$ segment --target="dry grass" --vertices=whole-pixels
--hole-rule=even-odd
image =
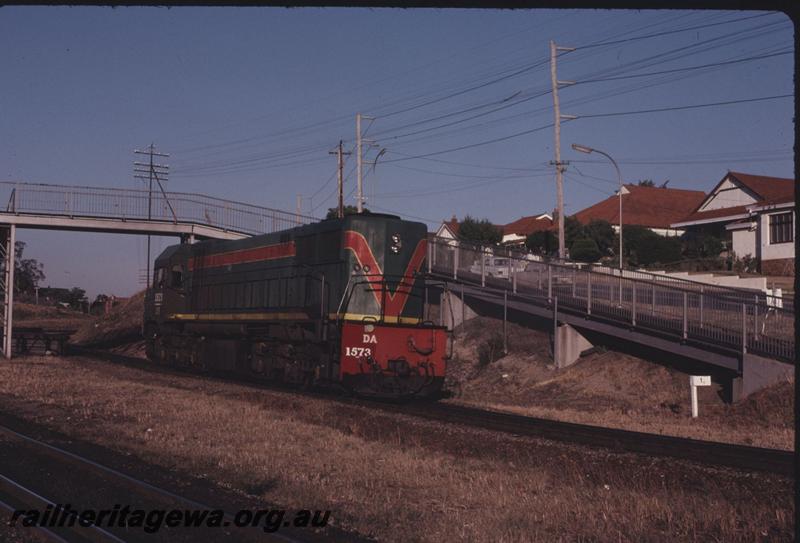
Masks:
[[[30,327],[43,328],[51,330],[75,330],[87,324],[91,325],[94,317],[74,310],[51,306],[37,305],[17,302],[14,304],[13,321],[14,327]]]
[[[794,382],[789,381],[772,386],[735,405],[724,404],[719,385],[699,389],[700,418],[692,420],[687,374],[632,356],[611,351],[589,355],[570,367],[558,370],[552,366],[548,336],[544,333],[509,324],[509,355],[487,364],[481,364],[481,353],[499,332],[501,323],[497,320],[480,317],[468,322],[459,335],[454,359],[448,369],[450,384],[456,394],[452,401],[546,418],[680,436],[791,450],[794,446]]]
[[[254,389],[195,377],[168,376],[82,359],[31,358],[0,365],[0,408],[37,421],[80,438],[143,457],[149,461],[199,475],[253,495],[253,508],[262,500],[292,508],[333,509],[336,525],[387,541],[727,541],[792,540],[793,507],[791,481],[764,475],[742,475],[726,470],[712,470],[677,462],[589,451],[568,446],[428,423],[328,401]]]
[[[144,291],[141,291],[113,308],[108,315],[101,316],[79,328],[71,338],[72,342],[81,345],[87,345],[107,347],[133,342],[141,339],[143,315],[144,311]]]

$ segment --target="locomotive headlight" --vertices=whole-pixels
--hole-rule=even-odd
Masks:
[[[393,234],[391,237],[391,244],[390,249],[392,253],[397,254],[399,253],[402,247],[402,242],[401,238],[399,234]]]

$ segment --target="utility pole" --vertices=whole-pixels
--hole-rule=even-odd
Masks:
[[[148,221],[152,220],[152,201],[153,181],[156,180],[163,194],[163,187],[160,181],[159,174],[166,182],[169,172],[169,165],[155,164],[154,157],[169,157],[169,154],[161,153],[156,152],[153,142],[146,151],[134,150],[134,154],[145,155],[149,155],[149,163],[134,162],[134,172],[141,175],[134,175],[135,178],[149,181],[148,198],[148,212],[147,217]],[[151,237],[148,233],[147,240],[147,252],[146,275],[147,287],[150,288],[150,266],[151,244]],[[140,174],[148,174],[145,176]]]
[[[356,120],[357,152],[357,193],[356,197],[357,201],[357,210],[359,214],[363,212],[363,204],[364,200],[363,187],[363,149],[362,149],[364,141],[362,136],[361,123],[362,119],[374,120],[374,117],[369,117],[360,113],[357,113]]]
[[[301,194],[297,194],[296,203],[296,224],[300,225],[301,224],[302,202],[302,196]]]
[[[337,214],[338,218],[344,218],[343,185],[343,174],[344,164],[343,155],[351,155],[351,152],[343,153],[343,143],[340,139],[338,146],[337,152],[328,152],[332,155],[334,154],[338,155],[338,208]]]
[[[575,83],[570,81],[559,81],[557,78],[557,57],[559,52],[565,52],[574,51],[574,48],[562,47],[558,47],[552,39],[550,42],[550,59],[552,91],[554,105],[555,149],[555,161],[551,162],[556,167],[557,197],[558,225],[559,248],[558,252],[559,258],[563,260],[565,256],[564,211],[563,192],[563,173],[567,163],[561,162],[560,143],[560,135],[561,119],[569,120],[577,117],[570,115],[561,115],[559,97],[558,92],[559,86],[567,86]]]

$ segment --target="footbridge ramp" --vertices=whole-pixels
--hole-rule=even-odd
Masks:
[[[428,274],[446,285],[447,295],[478,311],[507,315],[520,323],[552,330],[556,336],[567,333],[565,326],[591,341],[613,342],[638,347],[643,351],[656,350],[665,355],[696,363],[697,369],[718,368],[732,377],[731,390],[733,398],[743,397],[763,384],[795,374],[795,316],[791,300],[779,299],[759,291],[714,286],[642,272],[624,271],[560,261],[547,261],[506,249],[435,238],[430,240],[428,252]]]

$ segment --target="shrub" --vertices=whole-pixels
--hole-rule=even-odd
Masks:
[[[584,262],[596,262],[602,255],[597,243],[591,239],[583,238],[575,241],[570,249],[570,255],[573,260]]]

